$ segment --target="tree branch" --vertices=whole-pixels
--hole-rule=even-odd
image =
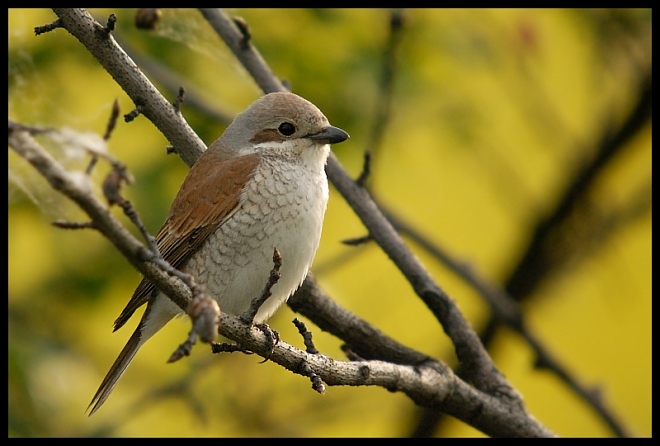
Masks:
[[[416,366],[400,365],[382,361],[362,361],[350,362],[336,361],[324,355],[311,355],[282,341],[278,342],[273,348],[264,333],[256,327],[246,325],[237,318],[223,313],[221,317],[221,333],[262,356],[270,354],[270,360],[298,374],[306,376],[300,369],[302,363],[308,366],[328,385],[371,386],[379,386],[390,390],[403,392],[419,405],[439,407],[443,411],[475,427],[488,435],[496,437],[546,437],[555,435],[532,417],[521,417],[517,411],[512,411],[510,405],[499,399],[483,394],[456,377],[450,370],[433,360]]]

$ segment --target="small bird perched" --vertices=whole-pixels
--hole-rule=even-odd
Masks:
[[[157,244],[164,259],[174,267],[193,276],[206,293],[217,301],[222,311],[234,315],[241,315],[265,286],[273,265],[273,250],[278,249],[282,259],[279,281],[270,289],[272,294],[259,309],[253,321],[262,323],[275,312],[303,282],[311,265],[318,247],[328,198],[328,185],[324,169],[330,150],[329,144],[339,143],[350,137],[346,132],[331,125],[319,109],[308,101],[292,93],[271,93],[255,101],[229,125],[221,137],[211,144],[190,170],[173,202],[166,220],[157,236]],[[102,406],[140,347],[152,336],[183,311],[144,277],[127,305],[115,322],[114,330],[121,328],[137,309],[146,303],[147,307],[136,329],[106,375],[90,404],[92,414]]]

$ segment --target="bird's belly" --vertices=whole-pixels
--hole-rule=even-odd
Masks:
[[[267,283],[273,266],[273,252],[276,247],[282,258],[279,281],[271,288],[272,296],[262,305],[254,321],[262,322],[272,315],[302,283],[312,262],[319,243],[326,200],[322,195],[310,198],[299,194],[285,197],[277,194],[270,195],[261,193],[257,198],[247,197],[239,210],[216,230],[190,259],[184,270],[193,274],[208,294],[217,300],[222,311],[238,316],[247,309],[254,298],[260,295]]]

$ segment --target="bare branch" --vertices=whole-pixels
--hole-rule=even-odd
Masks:
[[[470,422],[474,426],[491,435],[522,436],[548,436],[553,434],[530,419],[522,426],[516,414],[496,399],[477,395],[474,390],[441,367],[428,364],[417,366],[399,365],[378,361],[356,362],[338,362],[321,355],[311,355],[283,342],[274,345],[259,328],[245,324],[238,318],[225,314],[220,314],[220,333],[238,342],[243,346],[262,355],[269,355],[272,360],[294,372],[311,378],[317,391],[322,389],[319,379],[330,385],[375,385],[406,393],[419,404],[447,405],[446,410],[462,419]],[[23,130],[9,128],[9,144],[39,170],[55,188],[76,201],[97,222],[99,229],[124,251],[135,253],[145,249],[107,212],[107,208],[91,194],[80,189],[63,169]],[[150,262],[137,262],[136,255],[132,255],[135,265],[165,292],[169,288],[181,298],[189,298],[189,290],[177,286],[179,280],[166,275],[157,268],[149,268]],[[452,400],[458,396],[466,400],[459,404]],[[473,407],[466,409],[466,404],[472,401]]]
[[[223,313],[220,317],[220,332],[246,348],[263,356],[270,354],[270,360],[298,374],[309,377],[311,372],[317,375],[326,385],[371,386],[380,386],[392,391],[403,392],[419,405],[439,407],[443,411],[464,421],[491,436],[519,437],[547,437],[555,435],[532,417],[521,417],[519,412],[501,400],[484,394],[468,385],[439,363],[431,361],[416,366],[395,364],[378,360],[350,362],[336,361],[324,355],[309,354],[281,341],[270,352],[271,346],[265,334],[256,327],[245,324],[238,318]]]
[[[303,321],[297,318],[294,318],[293,322],[296,327],[303,338],[304,344],[305,344],[306,352],[312,354],[318,354],[320,353],[313,343],[312,334],[307,328]]]
[[[245,322],[252,323],[259,309],[271,295],[271,288],[280,280],[280,269],[282,265],[282,258],[277,248],[274,248],[273,255],[273,267],[270,272],[269,278],[265,286],[260,295],[255,297],[248,308],[240,317]]]
[[[35,27],[34,30],[36,36],[49,32],[55,29],[63,27],[62,26],[61,22],[59,19],[47,25],[39,26]]]
[[[487,393],[505,396],[512,401],[521,401],[520,397],[496,368],[475,332],[459,311],[455,303],[436,283],[416,257],[412,254],[401,238],[374,203],[368,192],[353,181],[345,172],[335,157],[331,155],[327,167],[328,176],[368,229],[371,237],[390,257],[410,283],[415,291],[441,323],[445,331],[454,344],[459,361],[467,367],[467,375],[477,388]]]
[[[106,131],[103,137],[104,140],[107,141],[109,140],[116,126],[117,121],[120,111],[119,103],[117,99],[113,103],[112,112],[107,124]]]
[[[367,180],[370,177],[371,171],[372,154],[371,150],[367,149],[364,153],[363,160],[363,167],[361,172],[356,181],[357,184],[364,187]]]
[[[379,91],[376,99],[377,101],[374,111],[374,120],[366,146],[365,152],[373,155],[377,153],[381,146],[386,130],[391,118],[391,114],[395,75],[397,70],[398,52],[403,36],[403,32],[406,25],[406,12],[400,9],[395,9],[390,12],[389,29],[388,37],[383,54],[382,68],[378,87]]]
[[[193,322],[192,328],[188,335],[187,340],[174,351],[167,362],[170,363],[175,362],[185,356],[189,356],[193,346],[196,342],[197,336],[199,336],[203,342],[212,343],[215,339],[217,335],[219,327],[219,322],[220,308],[216,300],[212,298],[202,294],[193,299],[190,303],[188,310],[188,314]]]
[[[343,308],[332,299],[317,285],[313,274],[309,273],[302,286],[288,301],[289,306],[296,312],[303,315],[311,320],[321,329],[332,334],[346,343],[363,358],[384,360],[399,364],[415,365],[431,360],[428,356],[399,343],[386,335],[355,314]]]
[[[52,222],[53,226],[63,229],[97,229],[94,223],[90,221],[88,222],[72,222],[61,220],[57,220]]]

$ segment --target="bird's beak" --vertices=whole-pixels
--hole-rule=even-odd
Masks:
[[[332,126],[326,126],[321,132],[308,136],[308,138],[313,140],[322,142],[328,144],[334,144],[339,143],[344,141],[350,137],[345,131],[339,128]]]

